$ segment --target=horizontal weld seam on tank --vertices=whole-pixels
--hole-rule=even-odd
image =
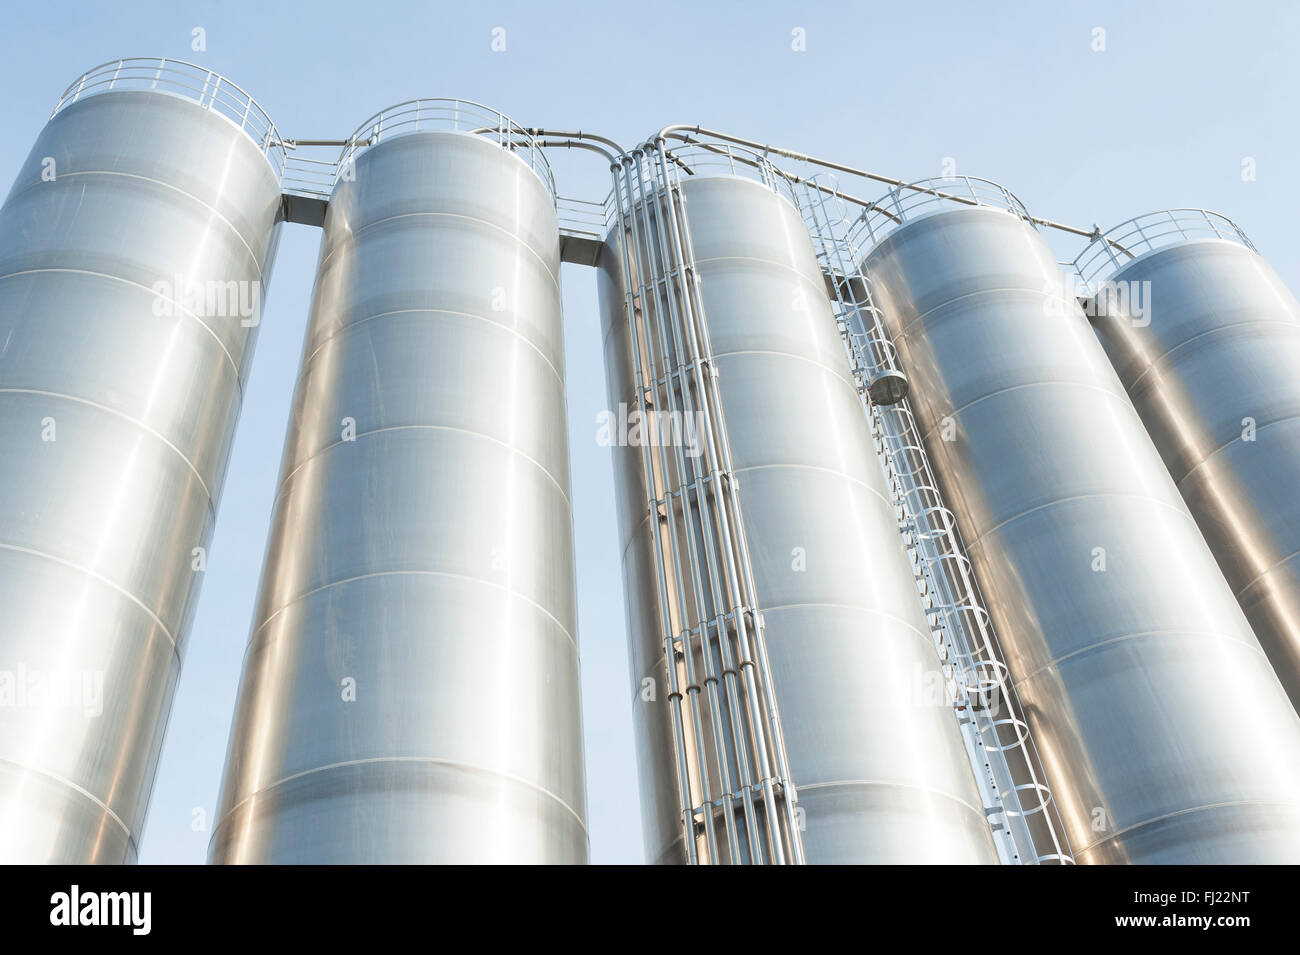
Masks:
[[[350,231],[344,239],[340,240],[320,262],[317,271],[317,275],[323,275],[331,258],[338,252],[353,248],[361,236],[372,228],[402,219],[419,218],[449,218],[480,223],[499,232],[530,252],[543,267],[558,291],[560,287],[559,279],[541,254],[517,233],[490,221],[476,217],[447,212],[415,212],[394,215],[371,221],[356,229]]]
[[[486,323],[513,335],[535,352],[550,369],[559,383],[563,386],[565,382],[563,375],[546,354],[532,341],[514,327],[482,315],[458,310],[437,308],[408,308],[390,310],[370,315],[364,318],[346,322],[328,335],[320,339],[316,348],[301,361],[301,369],[295,381],[295,385],[306,377],[309,370],[308,365],[314,360],[321,350],[335,340],[343,337],[353,329],[372,321],[397,315],[424,314],[433,316],[440,315],[450,315],[467,318]]]
[[[1292,319],[1264,319],[1222,324],[1197,334],[1171,347],[1148,365],[1138,377],[1129,382],[1122,382],[1127,390],[1132,390],[1148,375],[1157,369],[1170,357],[1185,347],[1207,337],[1223,332],[1258,326],[1280,326],[1300,332],[1300,326]]]
[[[905,783],[887,779],[847,778],[843,779],[797,784],[795,788],[800,793],[810,790],[853,787],[858,788],[886,788],[909,792],[920,792],[935,797],[939,797],[968,809],[983,822],[988,822],[983,809],[951,793],[929,787]]]
[[[781,462],[732,468],[732,473],[738,477],[746,473],[767,470],[801,470],[814,471],[840,478],[853,485],[861,488],[891,507],[893,503],[873,488],[868,483],[842,471],[817,465],[804,464],[795,462]],[[633,529],[637,532],[651,520],[647,501],[646,512]],[[622,550],[624,557],[635,539],[635,535],[624,545]],[[675,497],[681,485],[677,486],[673,492]],[[686,486],[694,485],[694,481],[686,482]]]
[[[211,205],[189,192],[164,181],[134,174],[112,171],[88,170],[72,172],[59,172],[57,181],[61,181],[90,176],[109,176],[123,178],[156,184],[188,198],[222,222],[239,241],[246,251],[257,272],[258,280],[264,278],[260,260],[242,233],[234,224]],[[42,182],[34,184],[5,200],[6,204],[27,192],[44,187],[48,187],[49,183]]]
[[[1104,650],[1114,645],[1131,641],[1174,635],[1190,638],[1213,638],[1217,640],[1223,640],[1258,654],[1267,659],[1261,647],[1256,643],[1233,639],[1224,630],[1193,630],[1186,628],[1174,627],[1143,631],[1111,637],[1075,650],[1055,658],[1014,680],[1015,685],[1024,685],[1045,672],[1058,667],[1062,663],[1077,657]]]
[[[1257,575],[1244,585],[1237,591],[1237,595],[1243,595],[1266,577],[1274,572],[1280,567],[1300,556],[1300,551],[1296,551],[1278,560],[1263,572]]]
[[[929,633],[921,630],[903,618],[872,607],[820,601],[782,604],[770,607],[764,606],[761,611],[764,615],[781,611],[812,609],[837,609],[850,611],[856,614],[874,617],[901,624],[905,630],[917,636],[931,654],[935,654],[933,638]],[[654,668],[661,668],[665,657],[662,653],[653,661]],[[636,693],[642,689],[638,681],[633,688]],[[692,643],[698,643],[698,636],[693,636]]]
[[[954,417],[985,401],[1013,392],[1031,388],[1059,386],[1079,388],[1091,391],[1109,397],[1125,406],[1132,407],[1127,395],[1122,391],[1118,393],[1103,387],[1084,382],[1061,379],[1047,379],[1008,386],[979,396],[960,406],[950,407],[944,410],[944,417]],[[943,424],[941,419],[922,434],[922,440],[929,436]],[[1136,409],[1132,410],[1136,417]]]
[[[566,625],[549,610],[528,595],[498,582],[472,575],[433,570],[392,570],[359,575],[326,583],[295,596],[267,616],[250,635],[245,651],[246,657],[263,630],[281,614],[303,601],[332,588],[360,581],[388,577],[411,576],[436,577],[471,582],[494,588],[516,598],[533,607],[553,623],[577,649],[577,640]]]
[[[731,256],[718,256],[695,259],[695,266],[709,263],[720,262],[759,263],[773,271],[785,272],[794,275],[803,279],[820,291],[824,291],[826,286],[824,274],[820,269],[816,280],[807,272],[786,263],[775,262],[770,259],[757,256]]]
[[[751,349],[713,353],[713,360],[715,364],[722,358],[749,355],[771,355],[786,357],[806,363],[824,371],[830,376],[842,382],[853,391],[857,400],[857,383],[850,377],[840,373],[836,368],[827,365],[819,360],[783,351],[764,349]],[[637,390],[634,384],[624,391],[623,399],[629,404],[634,404],[636,400]],[[677,377],[674,373],[671,377]]]
[[[142,290],[167,303],[202,327],[213,339],[224,354],[234,372],[241,405],[243,396],[243,383],[239,366],[215,331],[195,313],[173,298],[162,295],[153,289],[129,279],[107,273],[83,269],[63,268],[40,268],[23,270],[0,275],[0,281],[28,275],[55,274],[63,273],[84,275],[107,279]]]
[[[1237,436],[1209,451],[1180,478],[1175,481],[1181,491],[1182,485],[1190,476],[1210,462],[1210,460],[1229,448],[1244,441],[1239,432]],[[1292,414],[1268,422],[1264,424],[1257,424],[1253,430],[1256,435],[1263,431],[1276,425],[1285,424],[1300,419],[1300,414]]]
[[[208,514],[215,522],[216,514],[212,494],[206,482],[196,467],[180,449],[165,437],[139,420],[123,412],[75,395],[32,389],[8,388],[0,387],[0,395],[9,394],[27,394],[64,400],[92,408],[127,422],[167,447],[186,465],[202,489],[208,506]]]
[[[283,150],[283,140],[276,131],[275,138],[268,138],[265,144],[249,130],[238,125],[233,118],[218,110],[202,106],[199,102],[185,95],[162,90],[154,94],[171,97],[183,101],[228,124],[257,149],[267,166],[273,181],[278,185],[282,183],[284,174],[284,164],[288,157],[282,152],[283,160],[279,168],[271,157],[269,148],[276,147]],[[121,90],[100,91],[87,96],[83,99],[69,103],[52,114],[47,123],[56,121],[80,103],[87,102],[101,95],[111,95],[115,93],[154,93],[150,90],[128,88]],[[238,88],[236,84],[230,83],[232,87]],[[215,79],[219,74],[212,73]],[[223,82],[230,82],[223,77]]]
[[[904,336],[918,323],[939,309],[948,307],[953,303],[988,295],[996,295],[1001,296],[1007,293],[1034,294],[1049,300],[1058,299],[1064,304],[1068,304],[1066,298],[1053,291],[1018,286],[982,289],[948,299],[919,314],[901,326],[893,337],[896,339]],[[1077,310],[1080,318],[1087,318],[1077,306],[1069,306]]]
[[[1076,858],[1091,849],[1104,844],[1141,828],[1183,815],[1220,809],[1250,806],[1278,806],[1293,810],[1296,804],[1292,801],[1266,800],[1242,800],[1238,801],[1227,801],[1176,810],[1134,824],[1096,840],[1075,851]]]
[[[1179,503],[1169,503],[1144,494],[1115,492],[1105,492],[1069,496],[1055,499],[1020,512],[987,529],[974,538],[967,546],[967,551],[981,546],[985,538],[1022,519],[1038,512],[1064,504],[1087,500],[1111,498],[1144,501],[1160,506],[1179,516],[1183,517],[1199,530],[1194,520],[1180,499]]]
[[[427,212],[425,213],[407,213],[383,218],[366,224],[339,241],[321,261],[317,271],[318,276],[324,274],[331,259],[339,252],[353,250],[360,236],[372,228],[390,223],[397,220],[421,217],[445,217],[483,224],[514,240],[516,244],[525,249],[541,264],[558,292],[561,288],[559,280],[539,251],[517,234],[497,224],[475,217],[443,212]]]
[[[86,567],[41,550],[0,541],[0,549],[27,554],[51,561],[95,579],[122,595],[135,604],[151,618],[166,637],[172,649],[172,654],[179,667],[181,661],[176,641],[167,625],[142,601],[123,587],[104,576]]]
[[[115,821],[126,835],[132,848],[136,847],[135,838],[131,829],[112,808],[88,790],[67,778],[37,766],[23,763],[0,756],[0,762],[43,777],[51,780],[75,792],[95,805]]]
[[[922,630],[902,617],[872,607],[825,601],[807,601],[763,607],[762,613],[766,614],[789,610],[826,608],[833,609],[841,609],[888,620],[902,624],[905,629],[915,634],[933,651],[933,639],[930,634]]]
[[[214,828],[213,841],[221,826],[233,816],[244,805],[269,791],[301,778],[338,769],[389,763],[412,763],[438,765],[465,772],[507,780],[532,790],[550,799],[563,808],[572,816],[584,833],[588,832],[584,819],[568,802],[551,790],[525,778],[463,761],[431,756],[386,756],[354,759],[315,767],[295,773],[261,787],[245,796],[224,813]]]
[[[467,435],[482,438],[503,447],[532,464],[553,484],[565,502],[567,508],[572,508],[569,496],[557,479],[542,463],[533,458],[521,449],[488,434],[470,429],[453,427],[445,425],[420,424],[418,425],[397,425],[357,432],[352,440],[343,440],[335,441],[315,451],[300,461],[281,483],[274,500],[278,501],[283,494],[286,486],[295,475],[303,468],[319,457],[344,444],[352,443],[365,437],[392,432],[419,430],[442,431]]]
[[[840,373],[836,367],[832,367],[817,359],[784,351],[773,349],[739,349],[728,351],[715,351],[712,356],[715,363],[724,358],[751,355],[771,355],[798,361],[824,371],[830,376],[843,382],[853,390],[856,396],[857,386],[851,377]]]
[[[770,470],[789,470],[812,471],[833,476],[866,490],[887,504],[892,504],[890,500],[871,487],[868,483],[840,470],[823,466],[796,462],[774,462],[732,468],[732,473],[738,477],[744,474]]]
[[[838,477],[851,484],[861,488],[887,505],[893,507],[892,502],[873,488],[869,484],[842,471],[815,465],[795,463],[775,463],[732,468],[732,472],[738,478],[744,473],[775,469],[786,470],[792,469],[814,471]],[[648,501],[644,514],[632,529],[632,537],[622,545],[622,555],[624,559],[632,545],[636,543],[641,531],[651,519]],[[686,486],[694,485],[695,481],[689,481]],[[679,486],[674,489],[674,497],[678,492]]]

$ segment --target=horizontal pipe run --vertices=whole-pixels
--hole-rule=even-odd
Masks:
[[[706,136],[799,162],[803,162],[899,188],[904,188],[967,205],[978,205],[978,201],[833,161],[691,124],[674,124],[663,127],[653,138],[637,147],[642,149],[658,140],[672,138],[708,149],[717,148],[692,136]],[[584,131],[555,130],[538,127],[527,127],[522,131],[532,137],[547,137],[537,145],[552,148],[588,148],[603,155],[614,165],[618,157],[629,153],[613,139]],[[1127,249],[1102,235],[1097,227],[1086,229],[1031,215],[1028,219],[1035,225],[1091,239],[1102,239],[1126,255],[1130,255]],[[274,144],[290,149],[302,146],[369,146],[371,141],[283,139]],[[834,193],[852,204],[867,208],[873,208],[876,203],[791,174],[790,179],[796,184],[804,183],[829,194]],[[884,209],[880,211],[897,223],[898,218]],[[601,144],[614,152],[594,148],[592,144]]]
[[[804,162],[900,188],[905,188],[970,205],[978,204],[971,199],[943,193],[897,179],[790,150],[723,133],[696,125],[684,124],[674,124],[662,128],[655,138],[662,139],[674,134],[686,133],[675,137],[687,142],[699,142],[690,138],[690,134],[701,135],[733,143],[796,161]],[[1031,221],[1037,225],[1093,239],[1102,238],[1097,228],[1083,229],[1054,221],[1031,216]],[[860,200],[849,200],[864,205],[871,205]]]

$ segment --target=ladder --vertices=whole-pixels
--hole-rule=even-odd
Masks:
[[[865,412],[936,649],[949,698],[962,735],[990,830],[1003,864],[1074,864],[1065,830],[968,559],[952,512],[944,503],[907,397],[907,382],[861,266],[862,257],[853,242],[847,206],[831,176],[823,175],[797,181],[799,206],[826,281],[837,326]]]

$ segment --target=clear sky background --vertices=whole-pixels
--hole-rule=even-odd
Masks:
[[[416,97],[458,96],[500,108],[522,125],[588,129],[630,144],[669,123],[698,123],[911,180],[937,176],[950,157],[958,173],[994,178],[1018,194],[1035,215],[1103,229],[1139,213],[1177,206],[1207,207],[1235,218],[1293,291],[1300,291],[1297,185],[1300,5],[1289,2],[816,3],[810,2],[502,3],[176,1],[10,4],[0,27],[0,177],[9,183],[64,87],[87,68],[121,56],[169,56],[210,67],[251,92],[289,138],[342,138],[380,108]],[[288,225],[282,237],[196,622],[190,640],[142,845],[141,863],[199,863],[205,859],[239,674],[254,602],[319,242],[319,229]],[[592,270],[565,265],[564,288],[591,853],[593,862],[642,862],[610,452],[596,444],[596,416],[606,405]],[[553,158],[561,194],[599,200],[609,188],[603,162],[577,151]],[[1050,235],[1059,259],[1072,258],[1084,240]],[[191,50],[193,28],[206,30],[206,52]],[[490,49],[495,27],[506,29],[506,51]],[[792,50],[793,29],[805,30],[806,52]],[[1244,158],[1254,159],[1256,180],[1242,181]],[[209,827],[194,831],[195,808],[205,811]],[[1105,51],[1093,51],[1097,27],[1105,29]]]

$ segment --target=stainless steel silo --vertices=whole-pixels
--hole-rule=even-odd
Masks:
[[[275,243],[280,209],[278,134],[259,106],[237,87],[205,69],[163,60],[123,60],[90,71],[67,91],[26,159],[0,213],[0,698],[0,862],[113,863],[134,862],[166,723],[195,604]]]
[[[899,223],[871,251],[864,262],[908,376],[929,455],[960,526],[1079,862],[1250,863],[1300,861],[1300,725],[1198,529],[1046,246],[1013,198],[995,188],[990,204],[960,205],[900,189],[879,203],[875,224]],[[987,202],[977,188],[971,202]]]
[[[1099,293],[1092,299],[1095,328],[1130,397],[1294,705],[1300,708],[1300,494],[1300,304],[1230,220],[1201,210],[1172,210],[1132,219],[1090,245],[1079,258]]]
[[[360,129],[356,156],[345,158],[328,208],[311,312],[258,602],[236,708],[211,859],[224,863],[582,862],[587,848],[561,320],[559,235],[549,170],[529,138],[497,113],[463,101],[423,100],[388,109]]]
[[[684,483],[669,466],[643,466],[643,442],[667,437],[662,421],[614,447],[645,841],[651,862],[686,862],[679,762],[712,788],[712,813],[735,798],[712,768],[700,769],[674,745],[675,720],[666,687],[672,684],[659,598],[665,564],[671,577],[690,565],[696,535],[679,530],[664,559],[657,561],[656,521],[672,530],[664,502],[705,501],[735,477],[779,714],[779,726],[797,799],[806,862],[997,862],[953,709],[943,697],[939,665],[867,425],[807,230],[794,204],[768,184],[733,175],[705,175],[703,168],[681,182],[688,274],[649,275],[654,249],[638,248],[627,259],[643,292],[633,307],[649,308],[646,290],[699,281],[706,358],[689,364],[716,378],[734,469]],[[670,240],[661,231],[625,232],[620,224],[609,235],[598,273],[610,411],[639,408],[638,386],[660,409],[665,380],[682,373],[682,356],[669,344],[637,343],[630,329],[623,243],[663,248]],[[711,705],[689,715],[700,738],[721,736]],[[707,598],[708,582],[687,581],[685,607]],[[653,222],[668,222],[667,204],[655,197]],[[691,455],[692,428],[685,427],[678,443]],[[695,656],[703,656],[698,626],[689,636]],[[686,629],[691,621],[673,618],[669,624]],[[678,691],[704,695],[699,684]],[[710,684],[700,667],[695,680]]]

